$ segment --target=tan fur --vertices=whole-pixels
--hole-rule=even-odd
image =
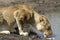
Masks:
[[[37,30],[42,30],[47,35],[47,33],[48,31],[45,32],[45,30],[48,30],[48,28],[51,28],[50,22],[47,19],[46,17],[37,13],[36,11],[34,11],[29,5],[17,5],[17,6],[4,7],[4,8],[0,8],[0,13],[2,13],[2,16],[4,16],[2,18],[4,18],[2,19],[3,20],[3,19],[7,21],[8,25],[11,25],[11,23],[12,23],[16,21],[18,27],[19,28],[19,33],[20,35],[26,35],[29,34],[27,32],[23,32],[23,30],[22,30],[22,23],[21,22],[25,23],[25,24],[30,24],[36,27],[35,27]],[[52,31],[50,31],[51,33]],[[50,29],[51,30],[51,29]]]

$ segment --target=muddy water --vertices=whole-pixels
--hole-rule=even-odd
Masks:
[[[45,13],[45,15],[48,19],[50,22],[52,26],[53,33],[55,36],[54,37],[55,39],[53,40],[60,40],[60,13],[54,12],[52,13]]]

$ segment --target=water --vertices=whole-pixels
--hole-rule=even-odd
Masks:
[[[52,26],[53,33],[55,36],[54,35],[55,40],[60,40],[60,13],[54,12],[52,13],[45,13],[45,15],[48,19],[50,22]]]

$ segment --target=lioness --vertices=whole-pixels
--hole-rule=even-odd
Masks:
[[[25,35],[24,36],[28,35],[28,32],[23,32],[23,30],[22,29],[24,24],[28,24],[32,25],[32,27],[39,31],[43,32],[43,34],[45,34],[47,36],[52,34],[51,25],[47,18],[44,16],[39,14],[35,11],[28,5],[15,5],[17,6],[12,6],[1,8],[0,9],[0,13],[2,16],[1,20],[5,20],[8,24],[9,25],[10,25],[14,22],[16,21],[19,31],[20,36],[21,35]],[[35,29],[31,29],[35,32],[37,32],[33,30]],[[2,33],[3,33],[3,32],[2,31]]]

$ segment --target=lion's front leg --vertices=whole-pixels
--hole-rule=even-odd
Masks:
[[[28,34],[28,32],[23,32],[22,27],[22,26],[21,22],[17,19],[16,20],[19,32],[20,35],[27,36]]]
[[[23,32],[22,28],[22,24],[20,20],[22,20],[24,17],[25,16],[20,14],[20,10],[18,10],[13,13],[15,14],[13,14],[16,21],[18,28],[20,36],[21,35],[27,36],[28,34],[28,32]]]

